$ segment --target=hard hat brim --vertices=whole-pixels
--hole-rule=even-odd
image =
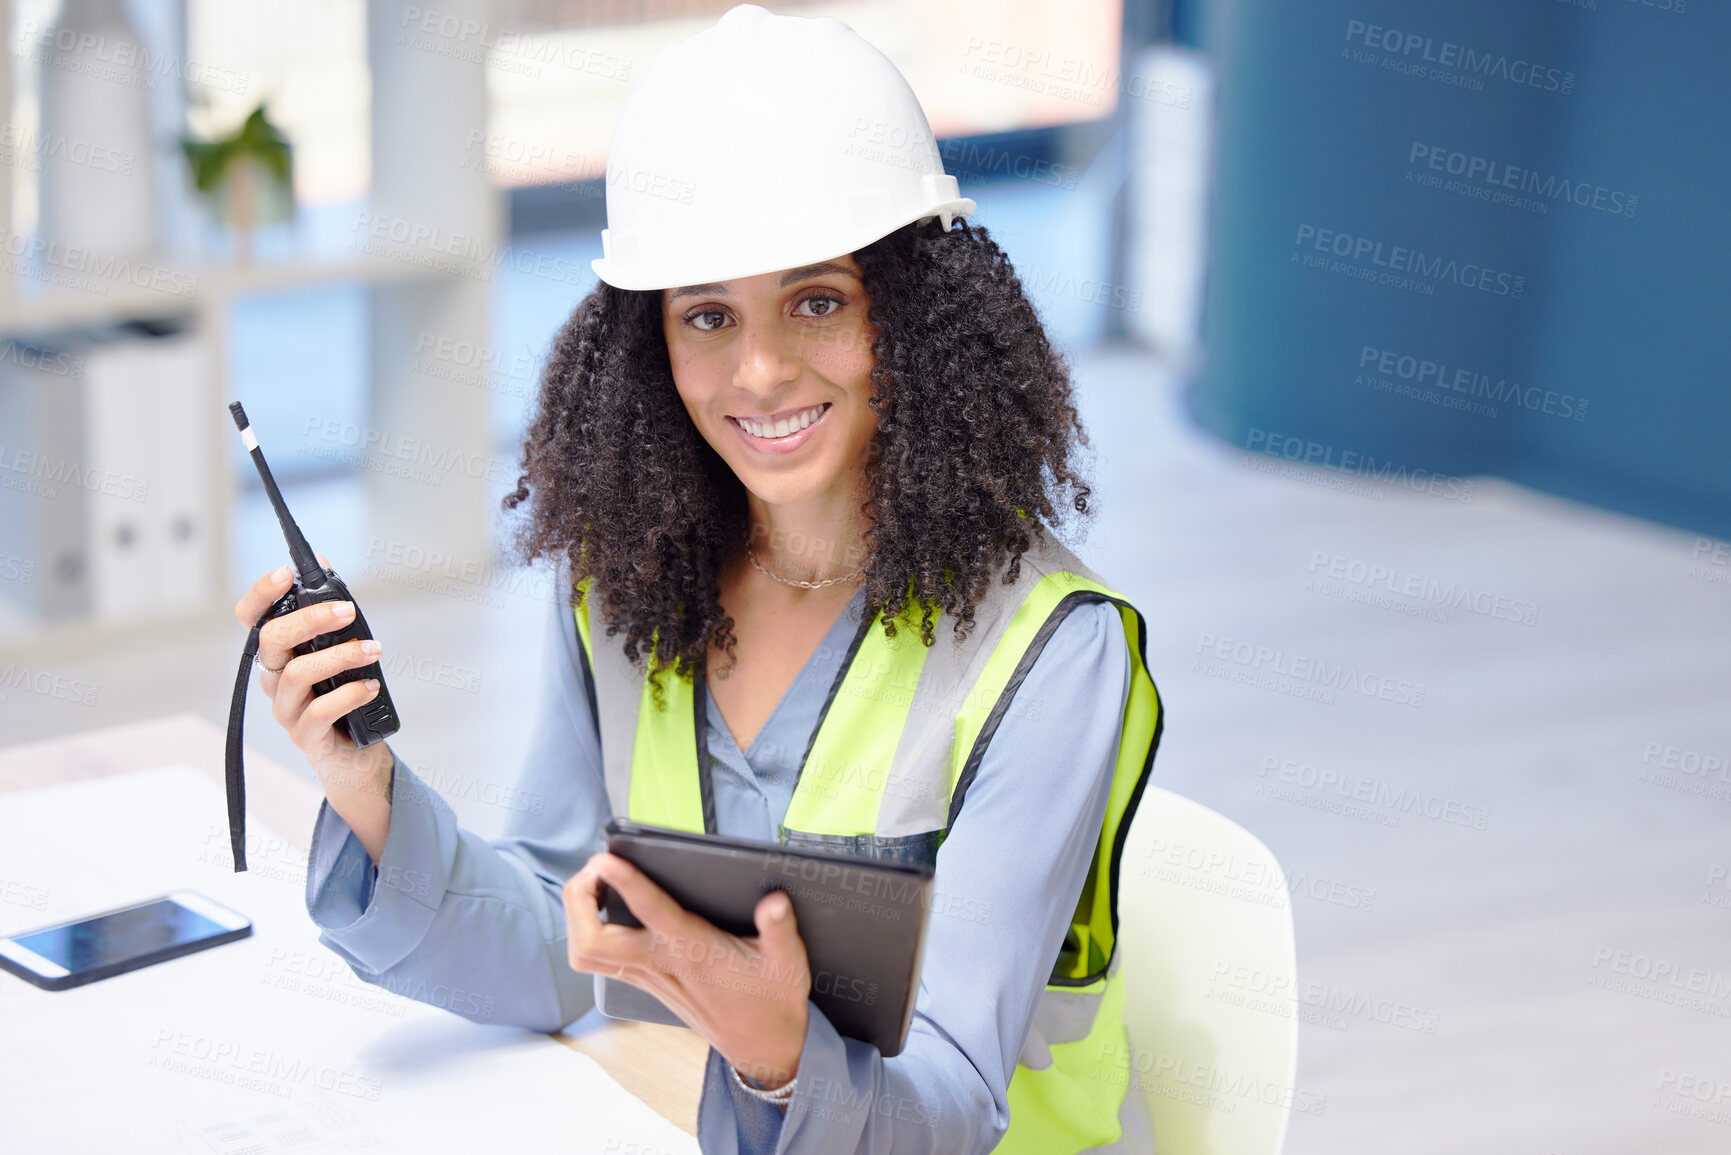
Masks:
[[[972,216],[978,205],[972,198],[958,197],[933,205],[888,225],[875,224],[860,234],[857,239],[835,250],[818,252],[802,248],[791,248],[775,253],[766,252],[762,259],[685,260],[669,263],[659,268],[646,268],[641,260],[630,264],[606,255],[591,261],[592,269],[600,280],[616,288],[640,291],[656,291],[693,285],[714,283],[800,267],[854,252],[911,223],[933,217],[940,217],[947,231],[953,219]],[[608,229],[602,231],[604,249],[608,248]]]

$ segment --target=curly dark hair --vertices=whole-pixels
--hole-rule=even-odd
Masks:
[[[879,610],[887,637],[903,615],[929,647],[938,611],[953,615],[958,642],[973,629],[973,610],[996,572],[1009,584],[1020,575],[1020,557],[1066,505],[1087,518],[1091,491],[1073,458],[1088,441],[1074,405],[1068,364],[1051,345],[1011,263],[984,227],[963,221],[947,232],[934,220],[904,226],[854,253],[872,303],[866,318],[877,328],[869,403],[880,419],[866,465],[866,620]],[[691,678],[712,643],[732,655],[734,622],[719,606],[720,575],[742,548],[750,526],[744,485],[693,425],[676,390],[662,328],[660,291],[630,291],[602,283],[583,300],[558,334],[542,374],[536,416],[524,436],[519,482],[502,503],[508,511],[530,502],[514,541],[519,559],[566,561],[572,605],[581,604],[578,583],[593,575],[609,637],[623,630],[628,660],[654,657],[649,673],[659,695],[661,668]]]

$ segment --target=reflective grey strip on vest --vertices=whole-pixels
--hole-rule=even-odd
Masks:
[[[1154,1155],[1155,1149],[1152,1118],[1145,1091],[1141,1087],[1138,1073],[1133,1062],[1126,1071],[1127,1087],[1119,1106],[1120,1139],[1115,1142],[1085,1149],[1075,1155]],[[1128,1053],[1134,1055],[1133,1045]]]
[[[605,784],[614,818],[629,819],[629,786],[639,710],[645,677],[625,656],[622,646],[605,637],[599,613],[590,618],[593,649],[592,659]],[[595,597],[592,590],[586,609],[595,608]]]
[[[1029,1031],[1017,1062],[1037,1071],[1053,1065],[1050,1045],[1077,1041],[1086,1037],[1095,1026],[1095,1019],[1104,997],[1104,988],[1091,994],[1083,994],[1071,989],[1048,987],[1043,990]],[[1154,1155],[1154,1142],[1151,1116],[1134,1062],[1135,1049],[1130,1044],[1127,1032],[1126,1047],[1130,1060],[1124,1070],[1126,1085],[1119,1109],[1120,1139],[1112,1143],[1085,1149],[1075,1155]],[[1115,951],[1106,971],[1109,982],[1118,971],[1122,954]]]
[[[955,715],[974,686],[1030,589],[1046,574],[1067,570],[1099,582],[1099,577],[1053,536],[1035,540],[1022,558],[1019,579],[1010,587],[994,579],[975,609],[975,626],[964,643],[955,643],[950,615],[938,616],[935,641],[927,652],[883,791],[873,833],[847,836],[780,830],[777,835],[787,844],[902,861],[931,863],[947,830],[951,797]],[[605,636],[601,614],[590,615],[593,669],[606,787],[615,817],[629,817],[629,781],[645,675],[626,660],[621,647]],[[592,589],[587,609],[597,605],[598,592]]]
[[[1053,1065],[1049,1045],[1072,1042],[1085,1038],[1093,1026],[1105,992],[1105,983],[1099,989],[1090,993],[1071,988],[1049,986],[1043,990],[1019,1058],[1020,1063],[1037,1071]],[[1121,952],[1114,951],[1106,972],[1108,982],[1116,974],[1121,962]]]
[[[1096,581],[1101,580],[1054,537],[1036,541],[1022,557],[1020,576],[1012,586],[993,579],[975,610],[975,627],[963,643],[955,644],[950,616],[942,614],[935,625],[936,638],[926,657],[880,803],[875,833],[879,839],[894,839],[927,832],[942,832],[948,825],[951,791],[950,772],[954,762],[955,716],[976,683],[1031,588],[1046,574],[1067,570]]]
[[[898,837],[947,827],[956,714],[1004,634],[1026,589],[1021,583],[1008,587],[994,583],[976,609],[975,629],[958,647],[946,616],[937,620],[935,642],[929,649],[914,692],[881,799],[877,819],[878,836]]]

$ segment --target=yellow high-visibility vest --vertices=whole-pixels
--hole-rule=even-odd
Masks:
[[[935,646],[926,648],[909,620],[888,640],[875,617],[858,630],[810,740],[778,838],[783,844],[930,864],[964,804],[967,790],[1023,678],[1060,622],[1077,605],[1108,600],[1120,610],[1133,670],[1113,781],[1093,861],[1007,1091],[1012,1121],[996,1152],[1052,1155],[1115,1150],[1131,1093],[1120,958],[1115,949],[1120,858],[1126,833],[1147,780],[1162,726],[1162,705],[1146,665],[1143,615],[1049,535],[1022,556],[1019,579],[1009,586],[995,580],[975,610],[975,629],[960,646],[954,645],[949,615],[938,617]],[[619,647],[592,644],[587,579],[576,619],[598,721],[605,782],[613,813],[636,822],[695,832],[716,832],[715,808],[707,769],[706,718],[694,680],[663,671],[659,708],[645,673],[633,667]]]

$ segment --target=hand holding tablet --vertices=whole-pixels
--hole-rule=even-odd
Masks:
[[[572,965],[595,972],[597,1006],[611,1017],[693,1026],[642,985],[667,986],[643,975],[644,964],[634,962],[622,978],[599,965],[602,958],[619,958],[584,921],[591,902],[604,913],[606,927],[650,929],[633,956],[672,978],[760,995],[801,984],[839,1033],[872,1044],[887,1058],[901,1052],[917,994],[932,868],[801,849],[730,837],[662,829],[616,820],[608,822],[608,852],[631,863],[659,892],[647,898],[652,905],[665,898],[725,936],[739,936],[741,949],[720,959],[709,957],[714,947],[705,935],[669,932],[668,910],[645,909],[641,919],[620,889],[591,878],[579,911],[573,912],[573,886],[567,887],[567,910],[572,919]],[[759,901],[773,889],[787,893],[808,973],[790,976],[792,953],[759,941]],[[583,961],[577,956],[585,949],[595,952]],[[776,935],[771,922],[762,938]],[[628,981],[635,966],[639,983]]]

